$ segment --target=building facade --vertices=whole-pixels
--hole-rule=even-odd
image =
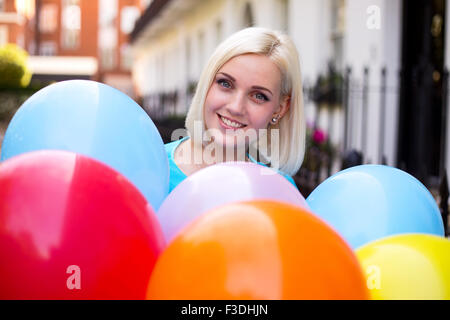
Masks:
[[[136,21],[142,13],[149,1],[135,0],[99,0],[98,31],[99,36],[98,47],[99,69],[99,80],[119,89],[130,96],[134,98],[134,88],[131,79],[131,74],[132,58],[129,43],[129,35],[133,29]]]
[[[35,76],[51,80],[61,80],[73,78],[86,78],[101,81],[113,86],[132,96],[134,92],[131,80],[131,57],[128,42],[128,36],[134,26],[135,21],[141,14],[148,2],[139,0],[0,0],[0,45],[7,43],[15,43],[25,49],[31,56],[29,60]]]
[[[15,43],[24,49],[27,40],[33,37],[34,29],[28,25],[28,20],[33,19],[35,12],[34,1],[25,1],[20,5],[16,6],[16,2],[13,0],[0,0],[0,45],[8,43]]]

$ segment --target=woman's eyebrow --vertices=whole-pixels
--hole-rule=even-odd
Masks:
[[[252,86],[252,88],[262,90],[264,90],[268,92],[272,95],[274,94],[268,89],[264,87],[258,86]],[[229,78],[234,82],[236,82],[235,78],[234,78],[230,75],[224,72],[218,72],[218,74],[222,74]]]
[[[232,76],[224,72],[218,72],[218,74],[222,74],[229,78],[234,82],[236,81]]]
[[[268,89],[264,87],[258,86],[252,86],[252,88],[262,90],[268,91],[271,95],[273,95],[271,91]]]

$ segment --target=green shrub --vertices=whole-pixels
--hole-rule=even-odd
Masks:
[[[28,56],[27,52],[22,49],[14,44],[6,44],[0,48],[0,88],[23,88],[28,86],[30,82],[32,74],[31,73],[27,66],[27,60]]]

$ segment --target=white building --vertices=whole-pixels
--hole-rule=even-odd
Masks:
[[[380,163],[383,155],[389,165],[401,167],[422,177],[437,178],[444,167],[450,167],[450,145],[445,152],[431,133],[425,138],[420,137],[432,131],[445,131],[450,120],[438,123],[445,114],[445,99],[438,100],[424,100],[415,107],[408,107],[421,99],[422,91],[429,98],[444,86],[443,63],[449,64],[450,50],[442,45],[450,45],[449,33],[442,27],[450,9],[445,0],[437,1],[426,0],[415,3],[405,0],[153,0],[136,25],[131,37],[131,41],[134,54],[133,79],[138,93],[144,100],[144,106],[151,115],[185,114],[203,66],[218,43],[234,32],[251,25],[267,27],[286,31],[293,39],[297,46],[301,57],[302,74],[305,87],[310,87],[315,84],[319,75],[326,73],[330,60],[344,75],[347,68],[351,69],[346,113],[342,107],[335,109],[317,107],[317,103],[306,99],[305,104],[307,121],[327,130],[333,143],[341,150],[357,149],[363,152],[365,163]],[[427,74],[417,61],[429,61],[425,65],[431,65],[431,73]],[[416,128],[407,124],[416,121],[424,131],[418,134]],[[417,43],[426,43],[417,46],[411,54],[405,54]],[[406,77],[415,67],[419,68],[410,79]],[[424,111],[425,116],[418,116],[415,108]],[[437,140],[445,142],[445,135],[441,134]],[[434,43],[429,51],[420,49],[429,47],[428,43]],[[429,166],[421,173],[421,164]],[[423,154],[417,154],[416,143]],[[417,78],[430,80],[417,83]],[[427,109],[433,101],[435,107]],[[426,30],[423,34],[414,29]],[[431,29],[431,35],[428,39],[427,33]],[[381,75],[385,68],[385,78]],[[400,70],[405,77],[400,78]]]

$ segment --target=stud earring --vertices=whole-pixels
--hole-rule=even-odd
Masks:
[[[278,120],[278,116],[274,117],[273,117],[271,121],[273,123],[271,124],[276,124]]]

